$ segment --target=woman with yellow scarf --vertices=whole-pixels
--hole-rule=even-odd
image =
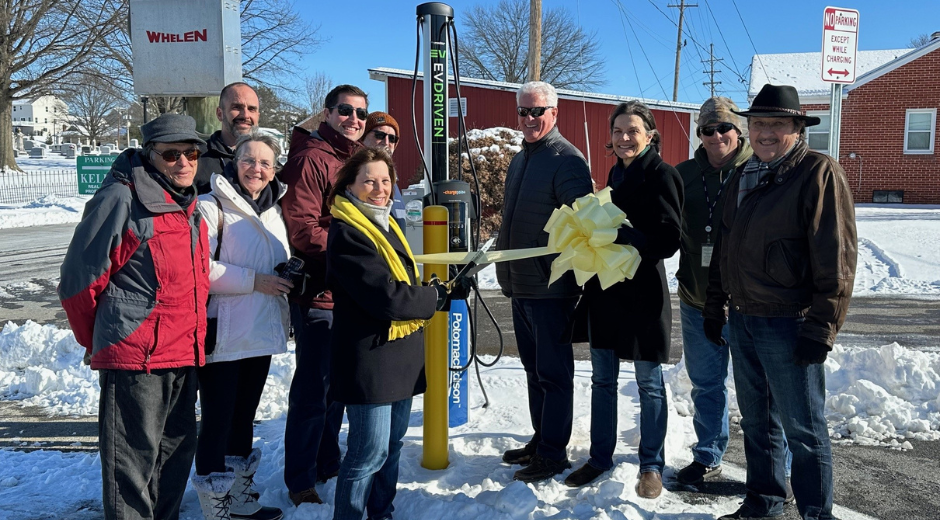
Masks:
[[[393,201],[391,195],[396,176],[391,158],[383,149],[365,148],[352,156],[338,173],[328,199],[332,216],[327,246],[327,282],[333,293],[333,314],[331,384],[334,399],[345,404],[348,420],[347,450],[338,475],[334,504],[334,519],[361,519],[368,509],[368,518],[391,518],[398,477],[400,450],[408,426],[413,396],[425,392],[423,326],[436,310],[443,309],[450,297],[442,285],[420,286],[413,256],[401,230],[390,216]]]

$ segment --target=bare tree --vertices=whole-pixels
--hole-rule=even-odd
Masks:
[[[293,0],[242,0],[241,5],[242,74],[244,78],[278,88],[293,90],[293,86],[284,80],[295,77],[296,64],[305,56],[315,51],[326,40],[319,35],[320,26],[314,27],[302,19],[296,11]]]
[[[18,168],[12,154],[12,105],[14,99],[39,96],[53,92],[62,85],[72,84],[100,48],[99,43],[118,27],[119,13],[106,7],[104,0],[7,0],[0,10],[0,167]]]
[[[464,16],[465,26],[458,40],[461,74],[477,78],[519,83],[525,82],[528,75],[527,64],[530,4],[528,0],[501,0],[497,5],[476,5]],[[586,90],[604,83],[600,44],[595,33],[587,33],[574,22],[574,18],[563,6],[543,11],[541,42],[541,80],[548,82],[557,88],[579,89]]]
[[[304,106],[306,102],[290,99],[289,92],[279,91],[268,86],[260,85],[254,88],[259,98],[260,112],[259,116],[260,126],[274,128],[283,133],[289,142],[292,127],[310,116],[310,111]]]
[[[924,33],[912,38],[909,44],[912,48],[917,48],[921,47],[925,45],[931,41],[931,34]]]
[[[81,86],[71,90],[63,95],[63,100],[68,104],[71,123],[80,126],[92,143],[96,143],[102,138],[115,130],[114,111],[121,106],[121,97],[113,92],[110,86],[93,77],[84,77],[76,84]]]
[[[312,117],[306,126],[316,129],[323,120],[322,113],[324,106],[326,96],[333,87],[333,80],[326,74],[322,72],[319,72],[306,78],[306,92]]]

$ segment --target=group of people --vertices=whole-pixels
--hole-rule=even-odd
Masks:
[[[261,504],[253,482],[263,454],[253,446],[253,423],[273,355],[285,352],[291,324],[297,344],[284,439],[284,481],[293,504],[323,503],[315,486],[337,476],[333,519],[392,519],[402,441],[408,426],[413,396],[425,391],[423,326],[453,298],[467,298],[470,282],[421,284],[414,258],[402,231],[404,214],[393,157],[401,132],[391,114],[368,111],[368,94],[353,85],[338,85],[326,95],[319,128],[295,127],[284,166],[277,141],[258,130],[259,100],[251,86],[240,82],[223,88],[216,113],[222,128],[204,140],[188,115],[165,114],[142,126],[143,148],[124,151],[86,208],[62,264],[59,294],[73,331],[100,377],[99,429],[104,518],[177,518],[189,473],[205,518],[279,520],[282,510]],[[528,385],[533,440],[502,455],[506,463],[524,465],[513,477],[526,483],[548,479],[571,467],[567,455],[573,412],[573,341],[590,341],[593,368],[590,459],[564,480],[573,487],[589,484],[615,465],[618,379],[621,359],[634,361],[641,402],[638,496],[655,499],[662,490],[667,407],[661,364],[669,359],[671,311],[663,260],[678,252],[684,354],[692,383],[697,443],[692,464],[676,473],[679,482],[694,485],[717,475],[728,439],[726,375],[731,352],[749,469],[745,503],[728,519],[779,516],[788,490],[789,445],[796,477],[792,492],[804,519],[831,519],[832,493],[831,457],[823,408],[825,357],[845,316],[856,266],[853,203],[841,168],[832,158],[807,150],[804,127],[820,121],[802,114],[794,89],[767,85],[746,113],[724,98],[708,99],[700,112],[696,133],[703,141],[694,158],[673,168],[662,160],[656,122],[650,109],[638,101],[619,104],[611,114],[608,148],[617,159],[608,178],[613,200],[630,221],[618,230],[617,243],[635,246],[643,258],[635,276],[603,291],[595,280],[580,288],[570,273],[549,286],[550,257],[511,261],[496,266],[500,287],[512,300],[513,324]],[[594,191],[590,170],[581,153],[557,131],[558,96],[548,83],[530,82],[517,92],[517,116],[525,142],[507,172],[499,250],[546,245],[544,226],[552,210]],[[345,453],[341,454],[339,437],[344,411],[349,421]],[[197,433],[195,409],[198,392],[202,421]],[[743,138],[741,114],[746,117],[751,143]]]
[[[524,446],[505,451],[502,461],[524,466],[513,474],[516,480],[538,483],[571,468],[567,453],[573,419],[573,342],[590,342],[592,381],[589,460],[566,477],[564,483],[576,488],[594,481],[615,465],[619,360],[633,360],[640,404],[637,496],[652,499],[662,494],[668,407],[661,365],[669,359],[672,314],[664,260],[679,252],[678,278],[684,362],[693,386],[695,443],[692,463],[674,473],[678,484],[696,486],[719,475],[729,437],[727,377],[729,356],[733,367],[747,462],[746,496],[741,507],[721,520],[782,517],[784,503],[795,500],[802,519],[832,519],[832,460],[824,410],[825,374],[823,364],[846,315],[854,281],[857,251],[853,200],[844,172],[836,160],[807,148],[806,127],[819,124],[819,118],[804,115],[794,87],[765,85],[746,112],[724,97],[709,98],[700,108],[695,131],[701,142],[692,159],[671,167],[660,158],[661,137],[650,109],[636,100],[617,105],[610,114],[607,147],[617,159],[607,178],[612,203],[625,213],[629,223],[619,228],[616,243],[635,247],[642,260],[634,276],[603,290],[596,278],[579,288],[571,272],[549,286],[550,256],[497,264],[497,277],[503,294],[511,298],[515,335],[526,376],[533,437]],[[546,246],[549,237],[542,229],[554,210],[592,192],[592,177],[581,153],[561,135],[556,125],[559,115],[558,96],[549,83],[524,83],[517,93],[518,122],[525,142],[508,167],[498,249]]]

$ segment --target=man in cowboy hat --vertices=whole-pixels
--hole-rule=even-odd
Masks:
[[[825,391],[824,361],[845,318],[853,287],[857,252],[853,199],[843,170],[834,158],[807,149],[805,127],[819,124],[819,118],[804,115],[795,88],[765,84],[748,111],[735,112],[747,117],[750,143],[755,155],[727,181],[717,243],[710,265],[702,327],[707,338],[718,345],[725,342],[721,335],[727,303],[733,372],[742,419],[748,470],[745,501],[739,509],[721,519],[782,518],[785,493],[784,432],[792,454],[793,490],[801,518],[809,520],[832,519],[832,458],[824,409]]]

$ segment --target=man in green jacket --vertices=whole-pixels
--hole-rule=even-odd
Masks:
[[[727,378],[730,353],[727,326],[722,331],[726,344],[718,346],[704,336],[702,313],[708,279],[708,267],[719,227],[725,181],[751,158],[753,151],[741,132],[741,118],[733,112],[739,108],[727,97],[712,97],[705,101],[700,109],[696,132],[702,143],[693,158],[676,166],[682,177],[685,191],[685,203],[683,207],[680,259],[677,275],[685,365],[693,386],[694,424],[697,442],[692,449],[694,461],[677,473],[677,480],[682,484],[695,485],[718,476],[721,472],[721,462],[729,440]],[[789,456],[786,469],[789,475]]]

